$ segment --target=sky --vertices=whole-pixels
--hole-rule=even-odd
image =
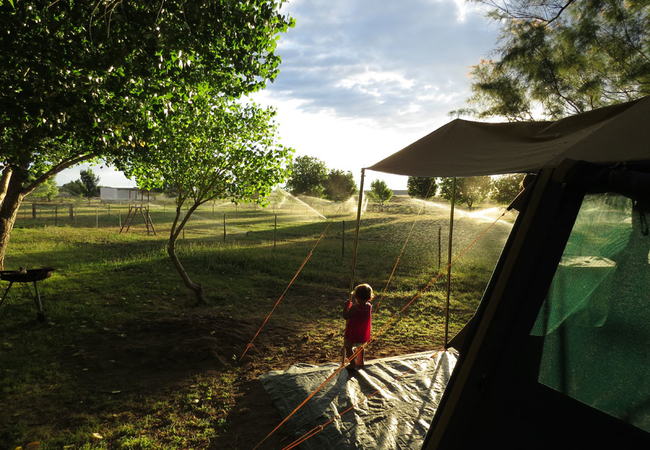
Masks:
[[[296,25],[280,38],[277,53],[281,56],[280,75],[263,91],[250,97],[257,103],[274,107],[282,144],[295,150],[294,157],[308,155],[324,161],[328,168],[351,171],[358,183],[362,167],[370,166],[452,120],[448,112],[463,107],[470,92],[469,67],[488,57],[496,46],[498,25],[486,19],[478,6],[459,0],[293,0],[283,7],[283,12],[296,19]],[[136,185],[121,174],[104,165],[91,166],[100,177],[100,185],[115,187]],[[368,171],[366,175],[366,188],[374,179],[382,179],[393,189],[405,189],[407,178]],[[80,171],[90,166],[86,163],[57,175],[57,185],[77,179]]]

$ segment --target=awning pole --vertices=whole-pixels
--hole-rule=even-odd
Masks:
[[[452,181],[452,191],[450,212],[449,227],[448,250],[447,282],[446,291],[445,326],[445,348],[449,342],[449,324],[450,294],[451,273],[452,259],[452,248],[453,238],[454,218],[454,214],[456,191],[456,178],[454,177]]]
[[[356,266],[356,262],[358,243],[358,239],[360,227],[360,219],[362,207],[363,195],[364,182],[365,174],[365,168],[362,168],[358,201],[358,205],[356,223],[354,244],[353,247],[352,268],[349,293],[350,291],[350,300],[352,297],[352,292],[354,288],[354,283]]]

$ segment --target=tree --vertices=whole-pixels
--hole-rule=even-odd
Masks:
[[[54,198],[58,196],[59,192],[56,182],[54,178],[50,178],[41,184],[35,189],[30,193],[29,197],[36,200],[45,199],[49,202]]]
[[[291,194],[296,195],[302,194],[317,197],[323,197],[325,193],[325,189],[323,185],[327,178],[328,172],[325,163],[317,158],[308,156],[297,156],[291,167],[291,174],[286,184],[286,188]]]
[[[383,206],[387,204],[392,198],[394,193],[387,185],[383,180],[376,179],[371,184],[371,190],[366,192],[367,195],[371,200],[380,204],[380,209],[383,210]]]
[[[475,204],[480,202],[487,197],[491,189],[492,182],[490,176],[476,176],[472,177],[456,178],[456,196],[455,201],[460,204],[466,204],[470,210]],[[453,178],[447,177],[440,179],[440,195],[447,200],[451,200],[453,191]]]
[[[426,199],[431,198],[435,196],[437,191],[437,185],[435,177],[421,177],[409,176],[407,182],[407,192],[409,196],[422,199]]]
[[[100,189],[98,184],[100,180],[100,177],[94,174],[91,168],[80,171],[80,178],[79,180],[83,186],[82,193],[84,197],[89,198],[96,197],[100,195]]]
[[[66,183],[60,187],[62,192],[74,197],[83,197],[84,187],[83,183],[79,180],[75,180]]]
[[[351,196],[357,194],[358,190],[352,172],[344,172],[343,170],[333,169],[329,173],[323,183],[325,197],[334,201],[341,201],[345,200]]]
[[[490,196],[495,202],[505,204],[510,204],[523,188],[523,180],[526,174],[511,174],[500,176],[493,180],[493,189]]]
[[[473,96],[469,98],[470,109],[466,110],[481,118],[499,116],[514,120],[533,120],[533,112],[538,106],[546,117],[553,119],[616,103],[632,100],[650,94],[650,10],[647,1],[603,0],[554,0],[547,2],[532,0],[475,0],[491,7],[489,16],[499,22],[502,26],[496,53],[500,56],[495,60],[483,60],[471,70]]]
[[[286,180],[292,150],[277,144],[276,126],[272,119],[274,111],[223,99],[194,97],[189,103],[177,105],[176,109],[159,123],[152,138],[155,145],[145,163],[132,164],[126,171],[127,176],[135,176],[139,186],[150,189],[166,185],[173,186],[178,193],[176,200],[176,213],[170,232],[167,248],[168,254],[184,283],[196,296],[197,304],[204,301],[203,285],[192,281],[176,253],[176,242],[193,213],[202,204],[217,199],[230,199],[234,202],[255,202],[264,204],[273,187]]]
[[[152,125],[174,109],[177,104],[198,93],[233,98],[261,89],[277,75],[280,58],[275,53],[278,36],[293,25],[293,20],[277,12],[284,0],[248,0],[233,2],[210,0],[168,0],[163,4],[156,2],[88,2],[81,4],[56,1],[15,2],[0,4],[0,64],[4,69],[0,73],[0,169],[9,181],[0,196],[4,198],[0,211],[0,268],[3,267],[6,250],[19,206],[25,196],[57,173],[80,162],[100,157],[120,169],[126,162],[147,156]]]

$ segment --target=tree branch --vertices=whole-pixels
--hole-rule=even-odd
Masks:
[[[41,184],[54,175],[64,170],[82,162],[93,158],[97,156],[95,153],[88,154],[74,157],[67,158],[58,164],[54,166],[44,174],[37,178],[27,186],[22,189],[22,194],[27,195],[33,191],[37,186]]]

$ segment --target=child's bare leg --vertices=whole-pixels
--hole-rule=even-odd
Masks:
[[[352,357],[353,351],[353,346],[352,348],[353,343],[348,341],[347,339],[344,339],[343,358],[343,363],[344,365],[348,363],[348,358]]]
[[[352,347],[345,344],[342,353],[342,364],[344,364],[344,365],[348,363],[348,359],[352,354]]]
[[[348,358],[350,358],[353,354],[353,343],[345,339],[344,342],[344,359],[343,364],[347,364],[348,362]],[[356,366],[355,361],[350,361],[348,367],[353,368]]]
[[[362,349],[359,353],[356,358],[356,365],[360,367],[365,365],[365,349]]]

